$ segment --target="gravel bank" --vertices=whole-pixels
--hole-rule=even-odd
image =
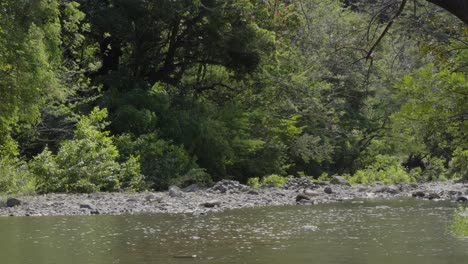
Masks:
[[[0,216],[31,216],[54,215],[82,215],[105,214],[112,215],[138,213],[172,213],[205,214],[209,212],[231,209],[262,206],[299,205],[311,205],[321,203],[339,202],[344,200],[403,197],[412,197],[416,199],[445,200],[464,202],[468,201],[468,184],[448,182],[438,182],[415,184],[403,184],[388,186],[378,183],[370,185],[357,185],[351,186],[343,179],[338,177],[330,182],[313,183],[305,178],[300,178],[286,184],[282,187],[256,188],[251,188],[234,181],[224,180],[217,183],[209,189],[201,190],[194,186],[182,190],[176,187],[172,187],[166,192],[120,193],[66,194],[49,194],[29,196],[15,196],[0,202]]]

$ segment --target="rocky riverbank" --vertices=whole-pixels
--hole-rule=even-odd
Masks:
[[[455,202],[466,202],[468,198],[468,183],[439,182],[402,184],[387,186],[380,183],[376,183],[369,185],[357,185],[351,186],[343,177],[335,177],[332,181],[315,183],[306,178],[299,178],[289,182],[281,187],[250,188],[235,181],[224,180],[217,183],[209,189],[201,189],[194,185],[183,189],[173,186],[166,192],[120,193],[64,194],[49,194],[29,196],[11,197],[0,202],[0,216],[30,216],[53,215],[81,215],[104,214],[115,215],[133,213],[174,213],[203,214],[210,212],[230,209],[263,206],[288,205],[311,205],[322,203],[338,202],[342,200],[402,197],[413,197],[417,199],[442,200],[451,200]]]

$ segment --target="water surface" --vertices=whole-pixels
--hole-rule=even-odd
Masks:
[[[91,263],[231,263],[267,263],[276,264],[310,263],[331,264],[400,263],[423,264],[468,263],[468,239],[454,237],[448,229],[456,204],[448,202],[412,200],[387,200],[359,201],[309,206],[270,207],[234,210],[202,216],[151,214],[114,216],[26,217],[0,217],[0,263],[16,264]]]

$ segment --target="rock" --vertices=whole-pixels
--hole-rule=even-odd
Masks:
[[[457,197],[456,201],[459,202],[468,202],[468,196],[461,196]]]
[[[182,197],[183,195],[183,194],[180,188],[176,186],[173,185],[169,187],[169,196],[174,198],[178,197]]]
[[[79,207],[83,209],[88,209],[93,211],[96,210],[95,206],[89,202],[84,202],[80,204],[79,203]]]
[[[425,197],[425,193],[422,191],[416,191],[412,193],[412,197],[421,197],[419,198]]]
[[[146,195],[144,199],[149,202],[150,201],[157,199],[155,198],[157,197],[153,194],[149,194],[147,195]]]
[[[431,193],[426,197],[430,200],[436,199],[440,199],[441,198],[439,194],[435,193]]]
[[[96,209],[91,211],[90,212],[91,215],[97,215],[101,213]]]
[[[299,202],[303,200],[308,200],[312,199],[308,196],[304,194],[298,194],[296,197],[296,202]]]
[[[324,189],[324,192],[327,194],[332,194],[333,192],[330,186],[326,186]]]
[[[281,186],[284,189],[304,189],[302,188],[309,189],[313,189],[318,187],[309,179],[305,177],[300,177],[302,178],[295,178],[285,183]]]
[[[200,190],[201,189],[198,184],[192,184],[182,189],[182,191],[187,192],[196,192]]]
[[[303,195],[304,194],[309,197],[313,197],[320,196],[320,193],[319,192],[308,189],[306,189],[303,191]]]
[[[334,176],[330,182],[332,184],[338,185],[351,186],[351,184],[342,176]]]
[[[218,208],[221,204],[221,202],[217,200],[211,200],[200,204],[200,206],[206,207],[208,208],[212,208],[216,206],[218,206]]]
[[[394,186],[387,186],[380,188],[375,191],[377,193],[383,193],[396,194],[400,193],[400,191],[398,187]]]
[[[11,207],[20,206],[22,203],[22,201],[16,198],[12,197],[8,198],[6,203],[7,207]]]
[[[259,192],[255,190],[250,190],[246,193],[248,194],[253,195],[259,195]]]

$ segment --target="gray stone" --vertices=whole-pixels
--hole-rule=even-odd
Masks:
[[[169,196],[174,198],[178,197],[182,197],[183,195],[183,194],[180,188],[176,186],[173,185],[169,187],[169,193],[168,191]]]
[[[324,192],[327,194],[332,194],[333,192],[331,187],[329,186],[328,186],[324,188]]]
[[[412,197],[425,197],[425,193],[422,191],[416,191],[412,193]]]
[[[259,192],[255,190],[250,190],[246,193],[248,194],[253,195],[259,195]]]
[[[426,197],[430,200],[436,199],[440,199],[441,198],[439,194],[435,193],[431,193]]]
[[[182,189],[182,191],[187,192],[196,192],[200,190],[201,189],[198,184],[192,184]]]
[[[394,186],[385,186],[381,188],[380,188],[375,191],[377,193],[383,193],[396,194],[400,193],[400,191],[398,187]]]
[[[299,202],[303,200],[308,200],[312,199],[308,196],[304,194],[298,194],[296,197],[296,202]]]
[[[351,186],[351,184],[342,176],[333,176],[332,180],[329,182],[332,184],[338,185]]]
[[[83,209],[88,209],[93,211],[96,210],[95,206],[89,202],[86,202],[82,203],[78,206]]]
[[[468,202],[468,196],[461,196],[457,197],[456,201],[459,202]]]
[[[22,203],[22,201],[16,198],[12,197],[8,198],[6,203],[7,207],[11,207],[20,206]]]
[[[212,200],[199,204],[204,207],[211,208],[217,206],[219,207],[221,204],[221,202],[217,200]]]
[[[303,191],[303,195],[304,194],[309,197],[313,197],[320,196],[320,193],[319,192],[308,189],[306,189]]]

